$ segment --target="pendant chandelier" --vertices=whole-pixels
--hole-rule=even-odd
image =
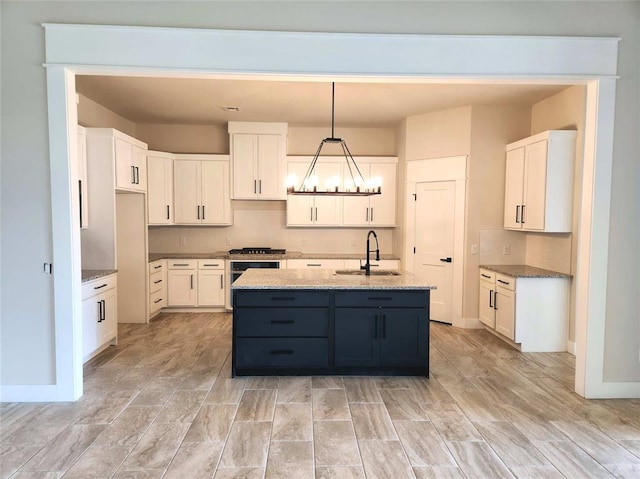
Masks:
[[[322,140],[302,181],[296,190],[297,179],[289,177],[287,181],[287,194],[292,195],[345,196],[369,196],[381,194],[381,180],[365,180],[352,155],[343,139],[334,136],[335,113],[335,83],[332,81],[331,137]],[[315,171],[315,167],[323,147],[327,143],[340,144],[345,159],[350,178],[340,184],[340,177],[328,181],[333,184],[327,184],[324,189],[317,186],[319,181]],[[347,176],[345,171],[344,176]]]

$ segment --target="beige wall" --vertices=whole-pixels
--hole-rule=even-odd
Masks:
[[[345,141],[352,155],[357,156],[396,156],[396,141],[394,128],[352,128],[335,128],[335,135]],[[324,127],[298,127],[290,125],[288,131],[287,154],[292,155],[314,155],[322,139],[332,136],[330,128]],[[336,144],[324,144],[321,155],[342,155],[342,148]]]
[[[577,232],[579,225],[579,206],[582,200],[581,192],[584,149],[584,126],[585,120],[586,90],[584,86],[577,85],[568,88],[555,95],[532,106],[531,123],[531,135],[548,130],[555,129],[559,130],[564,129],[577,130],[575,164],[573,214],[572,230]],[[575,275],[577,268],[577,235],[566,235],[527,233],[527,256],[528,264],[544,268],[550,265],[555,266],[548,268]],[[575,283],[572,280],[570,308],[569,333],[569,340],[574,342],[575,336]],[[615,338],[615,333],[610,333],[607,339]]]
[[[409,140],[406,144],[405,161],[467,155],[470,149],[471,133],[471,106],[458,108],[412,116],[406,119],[406,135]]]
[[[467,172],[467,192],[465,236],[465,262],[464,285],[463,318],[478,318],[479,270],[479,255],[470,255],[472,244],[479,244],[481,230],[500,229],[504,224],[505,150],[506,144],[528,136],[530,125],[530,108],[521,106],[501,106],[491,107],[474,105],[471,109],[469,130],[470,138],[470,153]],[[493,248],[494,245],[485,244],[483,248]]]
[[[136,137],[136,125],[135,123],[108,109],[91,99],[83,95],[78,94],[78,123],[83,126],[87,127],[102,128],[114,128],[133,137]]]
[[[149,149],[173,153],[186,153],[229,154],[229,137],[226,126],[214,125],[156,124],[137,124],[135,137],[148,144]]]

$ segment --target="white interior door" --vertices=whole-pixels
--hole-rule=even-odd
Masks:
[[[432,320],[451,324],[453,306],[452,302],[453,284],[454,238],[455,202],[456,184],[454,180],[438,182],[416,183],[415,238],[414,272],[425,279],[428,284],[436,285],[437,289],[431,291],[430,316]]]

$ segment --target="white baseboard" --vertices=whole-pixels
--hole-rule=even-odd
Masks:
[[[76,397],[69,396],[69,392],[64,388],[57,385],[0,385],[0,402],[65,402],[78,400],[80,396]]]
[[[576,354],[576,343],[573,341],[567,340],[567,352],[575,356]]]

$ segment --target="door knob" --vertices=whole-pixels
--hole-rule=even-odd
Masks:
[[[448,258],[440,258],[440,261],[443,262],[451,263],[452,262],[452,258],[450,257],[446,257]]]

